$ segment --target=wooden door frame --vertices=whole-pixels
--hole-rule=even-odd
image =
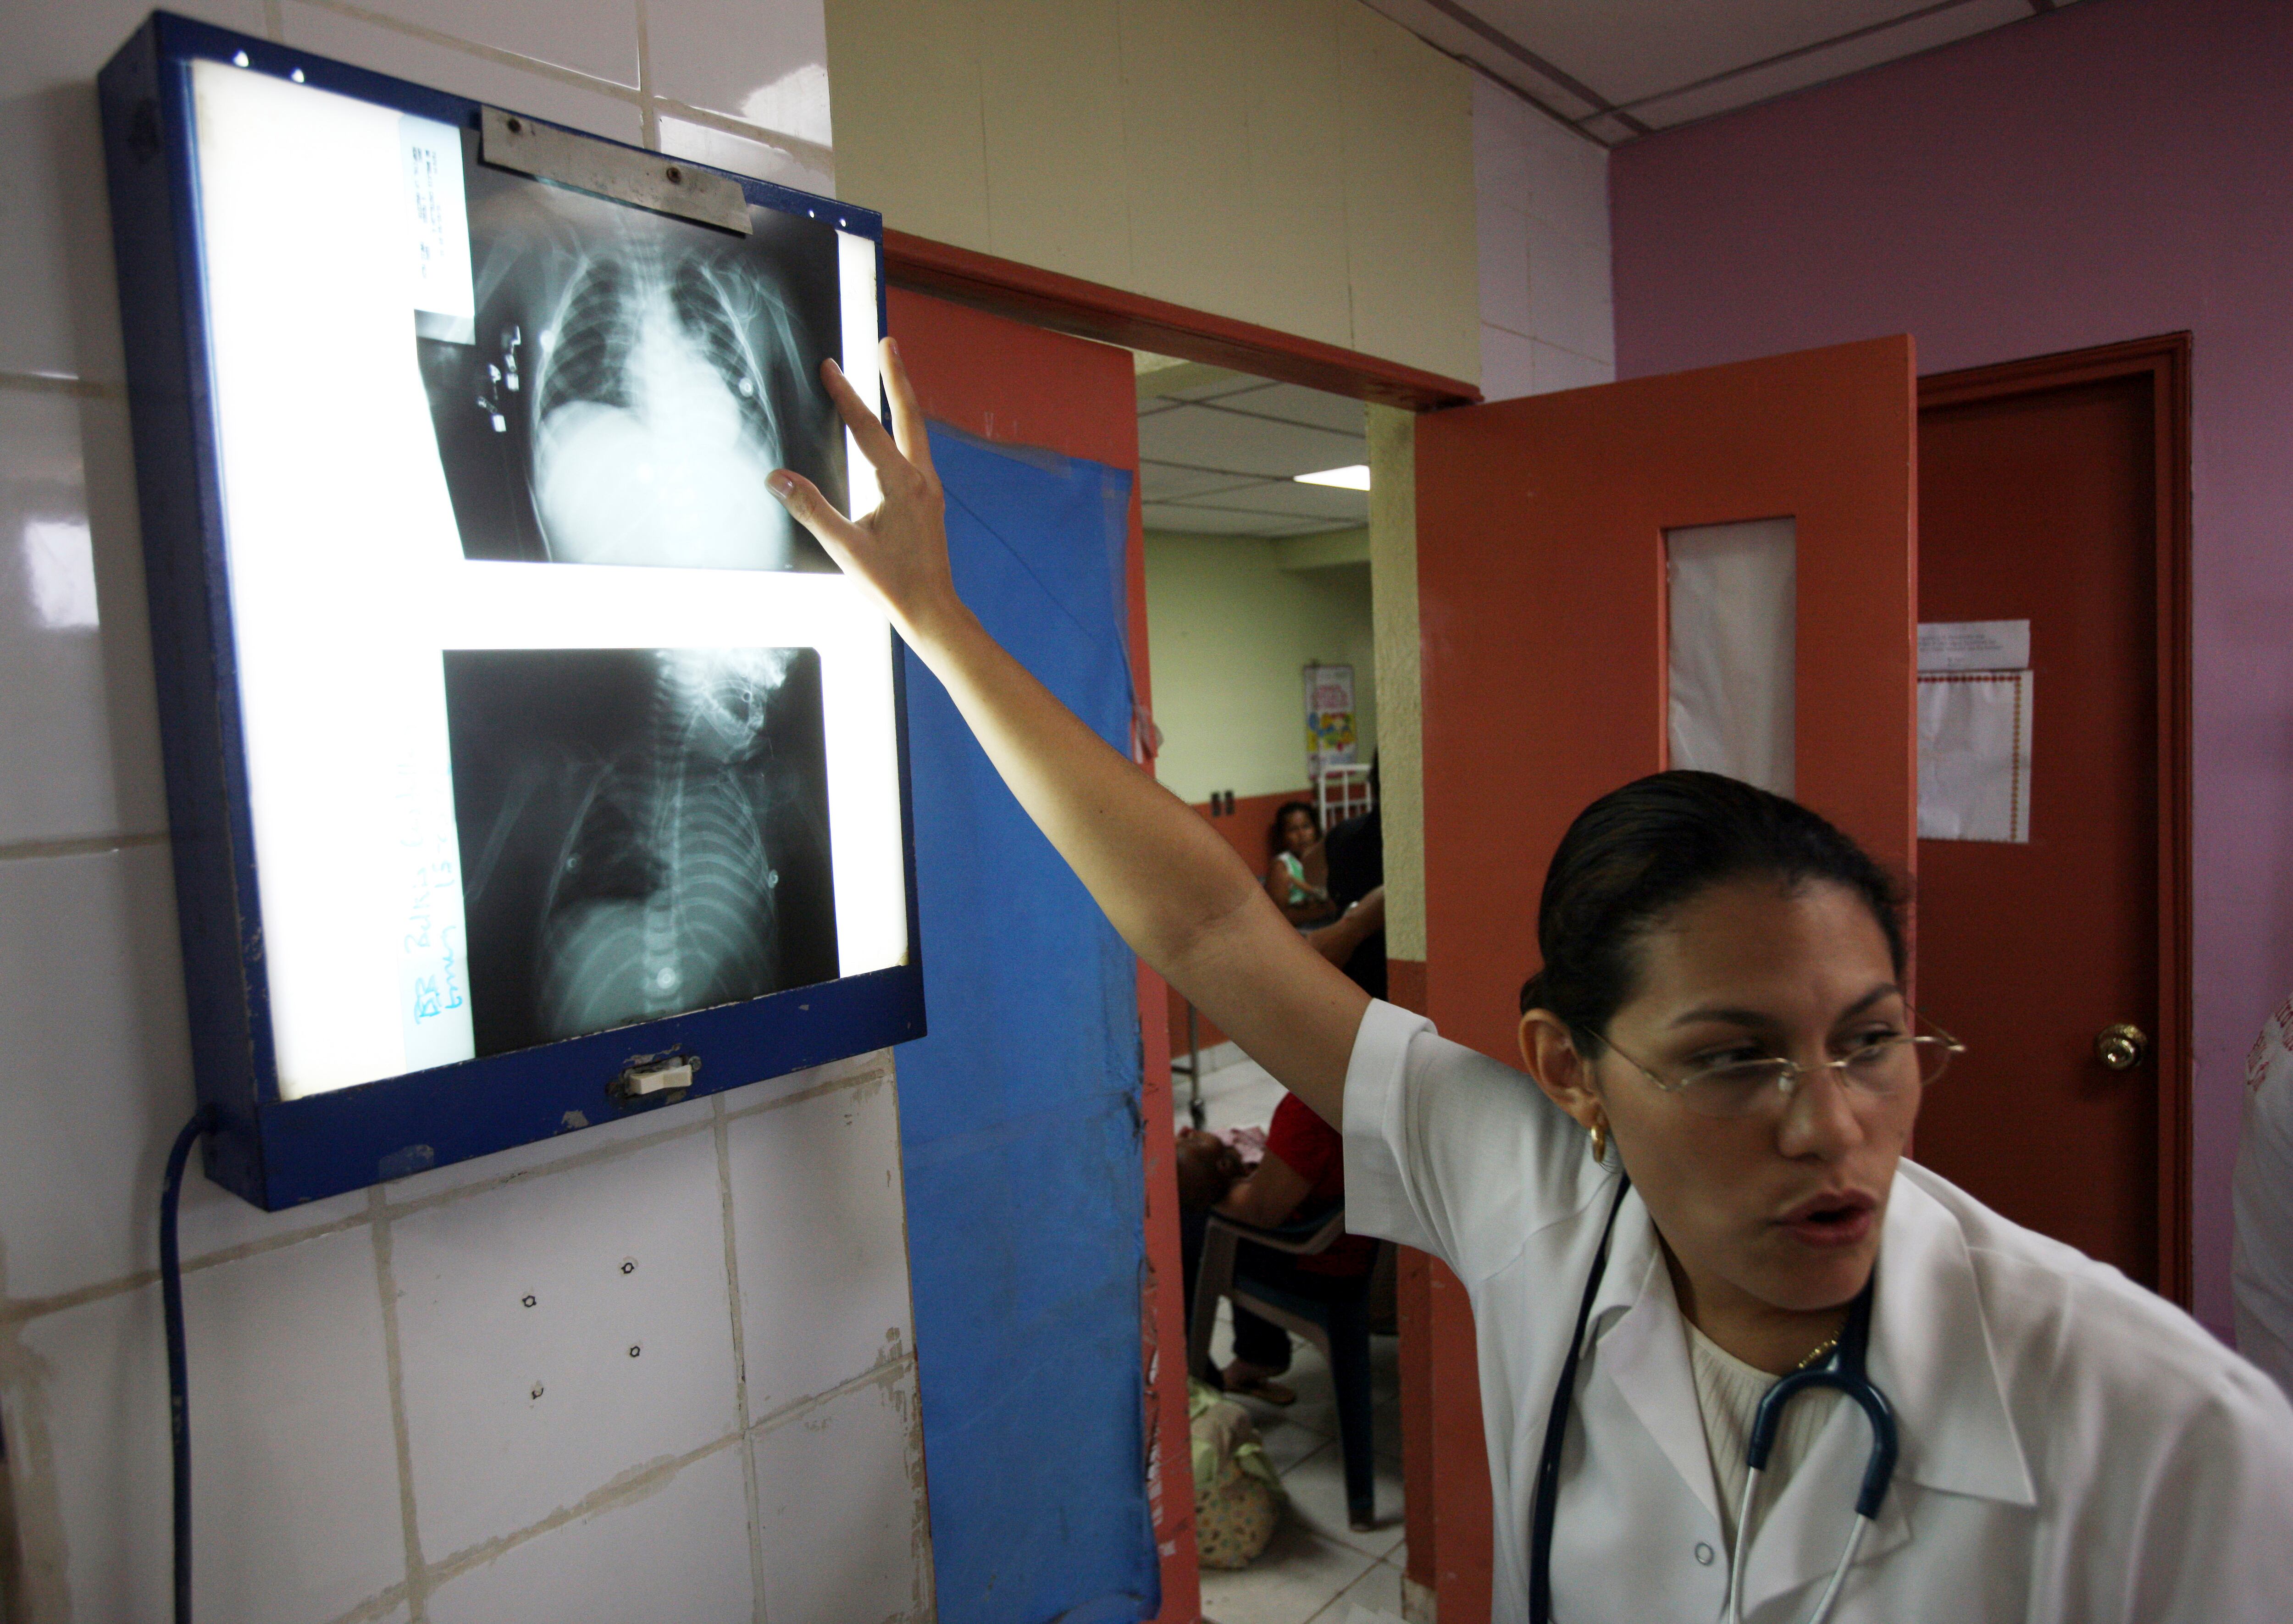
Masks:
[[[1926,376],[1919,379],[1919,410],[1997,401],[2135,377],[2149,378],[2151,399],[2155,551],[2154,574],[2157,703],[2158,946],[2158,1291],[2187,1310],[2192,1293],[2192,1184],[2193,1091],[2191,788],[2192,783],[2191,477],[2191,334],[2184,331],[2112,345]]]
[[[1472,384],[1326,344],[888,229],[885,233],[885,274],[889,285],[1068,335],[1227,369],[1415,411],[1480,402],[1481,392]],[[1414,1408],[1404,1401],[1404,1490],[1412,1582],[1431,1588],[1435,1557],[1428,1333],[1432,1285],[1427,1259],[1411,1253],[1403,1289],[1403,1392],[1419,1395]],[[1143,972],[1140,1011],[1147,1063],[1168,1060],[1161,978]],[[1410,1008],[1423,1008],[1422,967],[1399,961],[1390,995]],[[1144,645],[1143,577],[1134,564],[1130,575],[1132,637]],[[1159,1440],[1164,1463],[1189,1458],[1182,1425],[1175,1436],[1165,1421]],[[1151,678],[1142,646],[1133,662],[1142,701],[1151,701]],[[1196,1587],[1165,1580],[1164,1624],[1182,1624],[1170,1618],[1171,1593],[1196,1594]],[[1195,1563],[1190,1540],[1163,1560],[1167,1576],[1173,1563]]]

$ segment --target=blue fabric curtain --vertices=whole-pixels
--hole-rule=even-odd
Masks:
[[[1151,1618],[1159,1607],[1158,1567],[1145,1489],[1139,1306],[1143,1247],[1139,1035],[1134,958],[999,779],[936,678],[910,656],[908,700],[928,1036],[897,1052],[907,1214],[938,1610],[941,1624],[1091,1624]],[[931,449],[948,496],[948,526],[958,589],[993,636],[1111,744],[1128,754],[1131,716],[1123,572],[1130,473],[1033,450],[996,446],[934,425]]]

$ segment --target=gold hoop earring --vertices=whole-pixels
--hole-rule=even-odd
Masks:
[[[1589,1129],[1592,1156],[1596,1164],[1604,1165],[1607,1143],[1607,1131],[1604,1124],[1597,1122]]]

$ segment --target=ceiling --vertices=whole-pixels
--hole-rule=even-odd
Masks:
[[[1367,462],[1364,405],[1357,400],[1203,365],[1142,354],[1138,359],[1138,424],[1145,527],[1155,531],[1283,539],[1366,525],[1366,492],[1296,483],[1292,475]]]
[[[1369,4],[1445,52],[1465,61],[1602,144],[1616,145],[1644,134],[1761,102],[2066,6],[2073,0],[1369,0]]]

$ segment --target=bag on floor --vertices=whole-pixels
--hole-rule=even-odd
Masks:
[[[1189,1382],[1189,1403],[1195,1526],[1201,1565],[1229,1571],[1244,1567],[1266,1547],[1276,1524],[1284,1498],[1281,1484],[1246,1410],[1202,1381]]]

